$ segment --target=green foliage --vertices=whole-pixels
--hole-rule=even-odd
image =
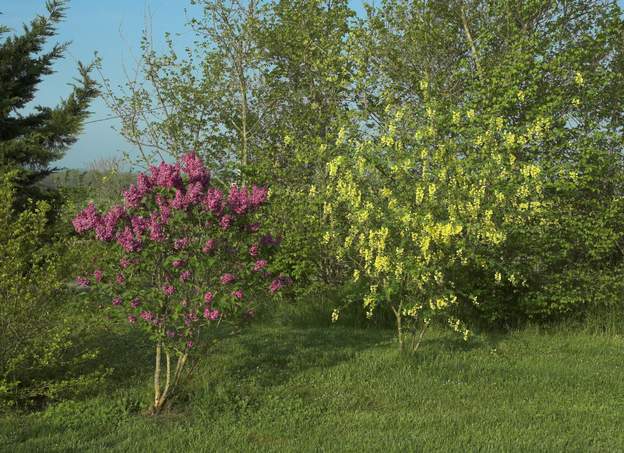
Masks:
[[[271,218],[275,228],[283,232],[284,239],[276,258],[280,270],[293,276],[298,283],[298,294],[315,294],[324,287],[340,284],[344,278],[345,266],[336,261],[331,251],[319,246],[322,234],[322,199],[319,195],[324,192],[327,181],[326,162],[335,156],[336,147],[331,146],[347,114],[350,97],[351,63],[348,55],[347,40],[354,14],[347,1],[277,1],[270,6],[265,19],[260,25],[258,34],[265,69],[262,73],[260,95],[268,109],[263,118],[265,128],[259,139],[260,152],[249,170],[259,180],[271,181],[272,195]]]
[[[326,183],[325,163],[332,156],[327,145],[334,140],[349,101],[350,68],[346,40],[354,13],[345,1],[249,2],[221,0],[192,2],[200,10],[188,25],[197,38],[197,45],[187,50],[184,60],[174,51],[173,37],[167,36],[168,50],[159,54],[152,49],[150,37],[146,35],[142,41],[144,71],[139,81],[131,80],[119,93],[106,83],[105,97],[109,105],[122,119],[121,135],[140,149],[142,163],[177,156],[193,148],[212,169],[220,184],[227,186],[230,182],[251,180],[270,185],[272,190],[271,229],[284,237],[275,265],[277,269],[294,277],[301,282],[299,288],[306,293],[341,278],[340,267],[328,252],[316,246],[321,236],[321,200],[316,197]]]
[[[623,218],[622,110],[618,104],[624,93],[624,25],[620,7],[613,1],[452,0],[447,2],[384,0],[378,7],[366,5],[366,17],[357,17],[347,1],[193,1],[199,12],[188,23],[198,42],[183,58],[176,54],[173,38],[167,35],[168,48],[161,55],[153,50],[148,34],[143,40],[143,81],[130,81],[125,92],[106,91],[109,104],[123,119],[122,135],[143,150],[145,161],[176,156],[192,147],[206,160],[223,186],[233,181],[254,180],[272,187],[271,230],[283,234],[282,246],[274,263],[276,269],[296,278],[299,297],[342,286],[357,266],[321,243],[324,228],[323,205],[329,183],[327,163],[341,157],[348,167],[361,152],[356,145],[369,142],[367,161],[378,180],[365,181],[376,204],[375,188],[387,187],[399,201],[415,195],[406,180],[395,189],[392,177],[378,174],[405,159],[414,161],[414,184],[424,190],[429,181],[419,173],[422,150],[446,149],[450,163],[437,162],[434,175],[451,174],[474,158],[469,175],[479,176],[478,159],[483,159],[488,169],[480,175],[493,178],[492,187],[504,194],[519,184],[512,180],[507,188],[492,165],[505,166],[478,154],[482,143],[494,140],[502,163],[514,158],[518,168],[539,168],[543,201],[528,221],[497,223],[497,229],[504,239],[497,245],[470,242],[469,250],[477,257],[457,266],[448,254],[444,266],[467,300],[476,297],[487,304],[461,303],[461,316],[483,325],[511,325],[531,319],[545,319],[577,314],[618,302],[622,286]],[[434,219],[444,219],[466,195],[450,195],[441,181],[439,202],[431,211]],[[396,299],[400,278],[382,284]],[[345,130],[350,144],[336,146]],[[381,142],[393,126],[392,143]],[[396,229],[400,219],[383,221]],[[465,163],[456,159],[463,154],[470,157]],[[396,112],[403,112],[404,120],[396,121]],[[394,143],[405,148],[397,156]],[[366,294],[353,294],[352,300],[362,299]],[[467,241],[467,229],[457,239]],[[487,203],[479,208],[488,213]]]
[[[355,91],[360,102],[356,118],[360,119],[360,132],[377,139],[385,133],[398,107],[409,109],[413,122],[398,128],[397,136],[418,155],[416,132],[427,125],[429,108],[450,114],[435,126],[447,131],[444,136],[458,132],[450,112],[474,112],[474,130],[495,132],[491,122],[502,122],[510,149],[520,165],[538,165],[541,169],[544,200],[531,222],[505,227],[506,240],[497,251],[502,281],[494,284],[490,274],[475,266],[455,277],[464,289],[489,303],[472,312],[484,323],[509,324],[532,318],[543,319],[595,309],[602,304],[618,304],[621,289],[622,245],[622,113],[612,102],[624,93],[622,40],[624,29],[621,10],[614,2],[579,0],[570,2],[514,1],[494,2],[478,0],[473,2],[385,1],[379,9],[369,8],[369,17],[353,33],[353,59],[356,66]],[[507,277],[522,275],[523,284],[518,288]],[[532,143],[522,138],[540,133]],[[490,254],[491,250],[481,246],[479,254]]]
[[[82,341],[88,326],[76,314],[70,315],[65,305],[71,298],[71,293],[64,285],[63,280],[65,263],[63,257],[64,242],[60,237],[56,243],[48,243],[47,214],[50,206],[44,201],[39,201],[17,214],[11,207],[17,190],[12,182],[16,172],[1,174],[0,197],[4,200],[0,207],[0,329],[3,333],[3,340],[0,344],[0,406],[40,404],[49,400],[59,399],[86,390],[97,383],[103,373],[89,368],[97,351],[83,347]]]

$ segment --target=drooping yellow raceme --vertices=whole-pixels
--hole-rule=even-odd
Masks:
[[[400,312],[411,318],[428,319],[433,315],[447,314],[451,327],[467,336],[469,331],[463,322],[454,316],[460,293],[452,276],[457,266],[477,265],[487,269],[487,259],[479,255],[482,251],[498,247],[506,240],[508,227],[522,221],[541,205],[541,169],[537,163],[519,164],[516,155],[522,155],[525,146],[540,146],[540,141],[550,126],[549,118],[539,117],[523,131],[508,129],[502,117],[486,122],[492,129],[485,130],[467,126],[479,122],[475,110],[450,112],[455,135],[437,133],[439,111],[433,107],[426,111],[427,121],[407,136],[401,129],[401,122],[410,120],[406,109],[397,109],[386,130],[375,140],[351,140],[355,152],[350,156],[341,156],[328,163],[329,184],[323,209],[329,230],[322,238],[336,250],[336,256],[349,257],[354,264],[353,281],[365,279],[371,283],[363,302],[367,317],[372,317],[376,306],[383,302],[401,308]],[[480,303],[476,296],[463,294],[462,301],[476,306]],[[512,273],[507,279],[514,285],[523,280]],[[495,282],[503,282],[503,272],[496,271]],[[388,297],[382,288],[393,288]],[[405,137],[415,142],[408,146]]]

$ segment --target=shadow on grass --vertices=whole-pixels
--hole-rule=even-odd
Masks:
[[[324,368],[334,366],[344,361],[352,359],[357,353],[373,347],[383,341],[387,341],[391,333],[384,331],[368,329],[364,330],[331,327],[326,328],[292,329],[260,329],[240,337],[240,344],[244,351],[241,358],[241,362],[236,365],[235,374],[240,375],[254,375],[264,386],[277,385],[311,368]]]
[[[138,329],[133,329],[118,327],[112,329],[100,328],[93,332],[85,341],[84,346],[91,349],[95,349],[99,351],[93,365],[113,369],[107,381],[114,387],[124,386],[136,380],[137,376],[142,376],[152,368],[153,364],[152,344],[146,334]],[[105,391],[110,389],[101,389]]]
[[[458,335],[444,334],[438,338],[424,339],[419,350],[426,354],[426,350],[445,351],[449,353],[466,352],[489,347],[492,344],[496,344],[499,340],[495,340],[487,338],[472,338],[466,341]]]
[[[359,353],[387,341],[391,335],[388,331],[370,330],[360,330],[340,327],[297,329],[290,327],[281,327],[257,325],[229,341],[225,342],[214,351],[214,360],[209,359],[189,385],[187,394],[179,399],[191,404],[193,413],[208,419],[228,413],[236,417],[242,416],[246,411],[257,409],[274,389],[294,379],[307,371],[317,369],[323,372],[343,362],[351,360]]]

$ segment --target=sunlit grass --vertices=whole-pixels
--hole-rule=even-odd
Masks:
[[[416,356],[400,356],[391,331],[340,327],[292,328],[260,324],[241,335],[224,339],[205,357],[171,411],[158,418],[141,415],[149,399],[150,362],[144,344],[125,337],[102,339],[113,347],[108,356],[118,370],[111,377],[111,388],[98,390],[91,399],[57,404],[42,412],[0,419],[0,450],[17,451],[277,451],[616,451],[624,449],[624,340],[621,336],[594,335],[564,331],[545,333],[529,329],[498,337],[480,337],[466,343],[446,332],[432,332]]]

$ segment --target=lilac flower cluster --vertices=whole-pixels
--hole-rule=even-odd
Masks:
[[[93,229],[100,223],[101,219],[100,215],[98,214],[94,204],[90,202],[85,209],[78,214],[72,221],[74,228],[77,233],[82,233]]]
[[[233,274],[229,273],[225,273],[227,274],[223,274],[220,278],[220,282],[224,285],[226,285],[236,281],[236,277]]]
[[[209,239],[204,245],[202,248],[202,252],[206,254],[208,254],[212,252],[216,247],[216,241],[213,239]]]
[[[274,294],[278,291],[284,287],[289,285],[292,284],[292,280],[290,277],[281,275],[280,276],[274,279],[270,285],[269,290],[272,294]]]
[[[196,153],[187,153],[176,164],[161,163],[138,175],[136,181],[122,192],[123,202],[104,212],[99,212],[91,202],[71,220],[76,233],[82,235],[91,231],[96,240],[106,242],[121,256],[119,261],[104,270],[98,268],[92,271],[94,285],[121,293],[111,299],[116,311],[126,312],[128,322],[141,325],[187,347],[191,349],[198,328],[203,322],[220,320],[233,310],[251,318],[255,312],[248,300],[253,300],[253,288],[246,280],[252,270],[264,277],[268,276],[266,255],[279,240],[270,235],[258,236],[253,243],[244,240],[259,232],[262,225],[250,216],[268,200],[268,188],[231,185],[226,192],[211,186],[210,173]],[[287,277],[278,277],[269,288],[273,294],[288,283]],[[199,287],[202,281],[212,284],[231,285],[211,291]],[[81,287],[92,286],[91,279],[80,276],[75,281]],[[205,262],[217,267],[206,274]],[[125,296],[129,290],[140,295],[133,298]],[[153,291],[148,298],[142,291]]]
[[[251,192],[249,190],[246,186],[243,186],[239,189],[234,183],[230,189],[228,200],[228,205],[233,212],[239,215],[243,215],[250,210],[258,207],[266,202],[268,194],[268,189],[255,186],[252,187]]]
[[[76,284],[80,287],[86,287],[90,286],[90,280],[87,278],[81,276],[77,276],[79,277],[76,277]]]
[[[221,314],[219,310],[213,309],[207,306],[204,310],[204,318],[205,318],[212,321],[216,320],[220,318]]]
[[[268,264],[267,260],[263,259],[260,259],[255,262],[253,270],[254,272],[258,272],[266,268]]]
[[[99,214],[92,202],[72,220],[75,231],[80,234],[94,229],[97,239],[106,242],[114,240],[128,253],[141,252],[145,238],[155,242],[163,242],[168,236],[165,231],[171,217],[172,210],[185,210],[191,207],[201,205],[218,219],[218,223],[222,230],[228,230],[236,220],[235,216],[242,216],[260,207],[267,199],[268,189],[254,186],[250,190],[246,187],[239,188],[235,185],[231,185],[226,204],[224,194],[218,188],[208,187],[211,178],[209,172],[195,153],[188,153],[181,158],[181,164],[168,164],[163,162],[158,166],[150,166],[150,174],[140,173],[137,178],[137,182],[123,192],[124,206],[115,206],[104,214]],[[147,217],[132,215],[128,212],[144,207],[146,198],[152,194],[158,208]],[[174,247],[177,251],[186,245],[183,238],[175,240]],[[175,190],[171,200],[161,193],[163,189]],[[252,224],[249,229],[253,232],[259,230],[259,224]],[[183,173],[187,175],[188,181],[186,186],[182,177]],[[226,206],[230,212],[225,214]]]

